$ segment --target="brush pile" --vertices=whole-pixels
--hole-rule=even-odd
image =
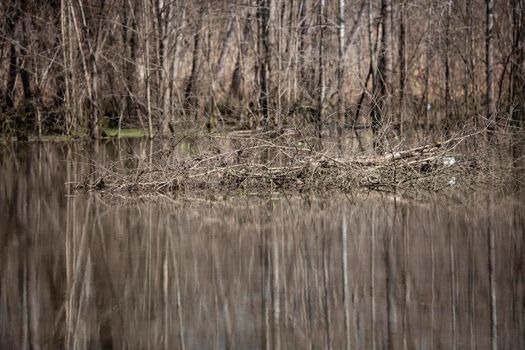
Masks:
[[[142,161],[132,169],[123,167],[99,168],[82,183],[77,185],[77,189],[99,191],[105,193],[146,193],[181,194],[202,191],[208,193],[237,193],[246,194],[324,192],[330,191],[349,192],[355,190],[371,190],[389,192],[440,191],[460,184],[470,184],[482,170],[480,164],[475,158],[462,156],[452,153],[463,139],[459,138],[399,151],[392,151],[377,155],[343,156],[339,150],[319,151],[305,143],[280,139],[226,136],[221,138],[223,147],[210,151],[181,156],[179,152],[167,151],[159,152]]]

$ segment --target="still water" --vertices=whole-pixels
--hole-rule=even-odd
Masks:
[[[401,201],[375,195],[365,198],[276,198],[269,200],[246,198],[209,201],[200,199],[119,200],[105,196],[71,192],[68,183],[79,181],[92,170],[92,162],[105,163],[131,155],[138,157],[147,153],[147,145],[133,144],[87,146],[59,144],[30,145],[0,148],[0,349],[436,349],[525,349],[525,243],[525,200],[523,195],[481,195],[445,203],[438,200],[429,202]]]

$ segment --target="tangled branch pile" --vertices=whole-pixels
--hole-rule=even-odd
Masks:
[[[192,156],[175,155],[176,152],[161,152],[143,161],[135,169],[98,169],[92,177],[76,187],[86,190],[95,190],[107,193],[166,193],[175,194],[202,191],[209,193],[223,193],[234,192],[248,194],[313,192],[367,190],[391,192],[438,191],[462,184],[468,186],[482,171],[481,163],[477,159],[452,153],[464,138],[458,138],[400,151],[387,152],[382,155],[338,156],[338,150],[315,151],[313,147],[306,147],[303,143],[248,137],[237,138],[229,136],[221,139],[229,145],[227,150],[200,153]]]

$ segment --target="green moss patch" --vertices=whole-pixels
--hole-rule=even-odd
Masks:
[[[103,137],[112,138],[142,138],[146,136],[146,132],[142,129],[134,128],[126,129],[108,128],[104,128],[102,131],[102,135]]]

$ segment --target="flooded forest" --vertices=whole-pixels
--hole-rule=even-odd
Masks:
[[[45,0],[1,0],[0,5],[0,349],[525,349],[525,0]]]

